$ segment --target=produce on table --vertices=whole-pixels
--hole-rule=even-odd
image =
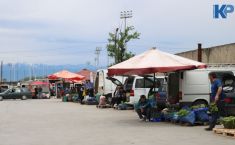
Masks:
[[[183,117],[188,115],[190,112],[189,111],[185,109],[181,109],[178,113],[177,111],[177,114],[179,117]]]
[[[235,129],[235,116],[229,116],[231,117],[226,117],[222,119],[221,123],[223,124],[224,128],[229,129]]]
[[[209,107],[210,112],[214,113],[212,112],[218,112],[219,111],[217,105],[215,103],[211,103]]]
[[[201,105],[195,105],[190,108],[194,110],[195,109],[204,108],[208,107],[204,104],[199,104]]]

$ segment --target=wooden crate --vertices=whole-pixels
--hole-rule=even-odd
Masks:
[[[218,128],[214,128],[213,131],[214,133],[219,134],[225,136],[227,136],[235,138],[235,129],[230,129]]]

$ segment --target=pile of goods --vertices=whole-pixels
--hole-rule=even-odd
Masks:
[[[191,108],[194,112],[196,117],[196,121],[201,122],[208,122],[209,121],[209,117],[207,112],[209,111],[209,110],[206,105],[202,104],[200,105],[192,106]]]
[[[188,123],[192,125],[194,125],[194,124],[196,120],[195,114],[194,111],[193,111],[190,109],[181,109],[177,114],[179,117],[179,121],[183,123]]]
[[[92,97],[86,96],[84,100],[85,104],[88,105],[98,105],[98,102],[95,97]]]
[[[165,122],[166,121],[172,121],[174,117],[174,115],[175,117],[177,112],[173,109],[169,108],[166,108],[162,110],[162,113],[164,117]]]
[[[229,129],[235,129],[235,116],[229,116],[231,117],[226,117],[221,120],[222,125],[223,123],[224,128]]]
[[[152,111],[151,116],[151,117],[150,121],[153,122],[160,122],[164,120],[164,117],[160,111],[159,113],[156,109],[155,111]]]
[[[194,126],[195,122],[204,123],[209,121],[208,110],[207,106],[202,104],[203,105],[198,105],[190,107],[184,107],[178,111],[169,111],[169,110],[164,112],[164,116],[166,121],[170,121],[175,123],[179,122],[182,123],[186,123]]]
[[[185,109],[181,109],[178,113],[177,111],[177,115],[180,117],[184,117],[187,116],[190,112],[189,111]]]

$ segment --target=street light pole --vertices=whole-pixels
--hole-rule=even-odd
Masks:
[[[132,15],[132,11],[124,11],[122,12],[121,13],[120,18],[123,19],[124,19],[124,35],[127,35],[127,31],[126,28],[127,30],[127,26],[126,22],[127,18],[132,18],[133,16]],[[123,60],[124,54],[126,50],[125,49],[126,46],[124,44],[124,47],[119,49],[121,49],[121,63]]]
[[[97,68],[99,65],[99,60],[100,52],[102,51],[101,47],[96,47],[95,52],[96,56],[95,61]]]
[[[120,18],[123,19],[124,19],[124,31],[125,31],[127,26],[126,21],[127,18],[132,18],[133,16],[132,15],[132,11],[125,11],[121,12]]]

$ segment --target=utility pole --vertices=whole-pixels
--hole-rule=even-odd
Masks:
[[[95,59],[95,63],[98,68],[99,65],[99,60],[100,52],[102,51],[101,47],[96,47],[95,52],[96,58]]]
[[[35,66],[33,65],[34,78],[35,81],[36,79],[37,73],[36,75],[37,69],[37,65]]]
[[[32,80],[33,76],[33,73],[32,64],[29,65],[30,76],[30,80]]]
[[[23,71],[23,81],[26,81],[26,73],[24,68]]]
[[[114,54],[116,54],[115,57],[115,64],[119,62],[119,49],[118,51],[119,48],[117,46],[117,34],[119,30],[119,28],[116,28],[115,33],[115,45],[114,43],[116,53]]]
[[[8,63],[9,69],[9,81],[11,85],[12,77],[12,64],[10,63]]]
[[[15,65],[16,77],[16,81],[19,81],[19,70],[18,67],[19,69],[18,65],[20,64],[16,63]]]
[[[12,65],[13,75],[13,82],[17,81],[16,80],[16,75],[15,70],[16,72],[15,68],[15,64]]]

